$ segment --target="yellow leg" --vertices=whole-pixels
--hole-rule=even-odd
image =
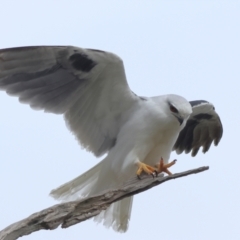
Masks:
[[[158,173],[164,172],[168,174],[168,175],[172,175],[172,173],[167,169],[170,167],[175,164],[177,160],[173,160],[173,161],[167,164],[166,163],[165,165],[162,157],[158,166]]]
[[[136,173],[139,179],[141,174],[143,172],[144,172],[150,175],[150,173],[153,177],[156,176],[157,176],[157,169],[141,162],[136,163],[138,164],[138,169]]]

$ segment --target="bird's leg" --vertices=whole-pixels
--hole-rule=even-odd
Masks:
[[[138,169],[136,173],[138,178],[140,179],[140,176],[142,172],[144,172],[150,175],[150,174],[154,177],[158,176],[157,175],[157,169],[141,162],[139,161],[138,163],[137,161]]]
[[[162,159],[161,157],[160,162],[157,169],[158,173],[164,172],[168,174],[168,175],[172,175],[172,173],[167,169],[170,167],[175,164],[177,160],[173,160],[173,161],[167,164],[164,164],[163,157]]]

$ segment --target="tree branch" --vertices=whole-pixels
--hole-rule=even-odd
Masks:
[[[99,214],[103,210],[107,209],[109,205],[124,198],[140,193],[165,182],[171,180],[193,174],[199,173],[209,169],[209,167],[201,167],[196,169],[174,174],[170,176],[159,176],[155,178],[147,176],[143,176],[141,180],[137,179],[136,177],[132,179],[126,183],[119,189],[115,190],[111,190],[98,196],[88,198],[81,200],[58,204],[33,214],[26,218],[7,227],[0,232],[0,240],[14,240],[22,236],[30,234],[41,229],[50,230],[56,229],[60,224],[62,228],[66,228],[86,220]]]

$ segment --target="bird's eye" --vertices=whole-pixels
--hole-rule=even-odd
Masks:
[[[178,113],[178,110],[172,105],[170,105],[170,110],[174,113]]]

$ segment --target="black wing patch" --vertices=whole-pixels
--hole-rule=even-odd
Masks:
[[[74,101],[74,95],[79,88],[80,88],[84,91],[88,81],[86,78],[82,78],[71,73],[71,71],[65,69],[65,66],[62,66],[60,58],[50,66],[46,62],[46,68],[44,69],[45,59],[49,59],[43,55],[42,63],[37,56],[39,50],[39,54],[43,54],[41,51],[42,47],[20,47],[18,48],[0,50],[1,54],[5,52],[9,55],[5,58],[0,59],[1,63],[0,80],[0,90],[5,90],[8,94],[18,96],[20,101],[24,103],[29,103],[32,108],[37,109],[44,109],[45,111],[60,114],[64,113],[71,102]],[[84,72],[88,71],[94,67],[98,63],[96,63],[85,55],[80,53],[75,53],[69,56],[69,63],[72,67],[80,69]],[[25,61],[21,54],[21,51],[26,52],[26,57],[33,60],[29,60],[29,65],[26,66]],[[36,71],[38,64],[43,70]],[[32,50],[34,54],[30,54]],[[9,66],[11,66],[9,71]]]
[[[194,115],[194,107],[193,108],[193,114],[191,115],[184,128],[180,133],[178,138],[173,148],[179,155],[183,152],[188,153],[192,151],[191,155],[196,156],[201,146],[203,148],[202,150],[204,153],[208,151],[213,141],[216,146],[221,139],[223,132],[221,121],[218,115],[214,110],[212,106],[208,105],[210,110],[206,113],[199,113]],[[197,106],[201,108],[200,104],[205,103],[207,104],[205,106],[209,104],[207,101],[200,101],[196,101],[190,102],[192,106]]]
[[[209,114],[203,113],[197,115],[196,116],[195,114],[194,119],[200,120],[205,119],[211,119],[213,116]]]
[[[199,105],[203,103],[209,103],[207,101],[203,100],[194,100],[196,101],[192,101],[188,102],[190,103],[192,107]]]
[[[87,57],[87,55],[80,53],[75,53],[69,57],[69,60],[74,68],[77,70],[85,72],[89,72],[96,64],[95,62]]]

